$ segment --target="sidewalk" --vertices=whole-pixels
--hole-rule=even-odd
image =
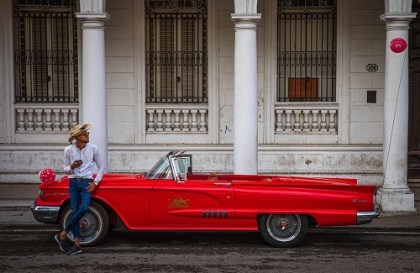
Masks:
[[[37,222],[33,217],[30,208],[38,194],[38,188],[39,184],[0,184],[0,227],[9,226],[35,226],[52,227],[52,226]],[[365,228],[372,229],[397,229],[406,230],[408,229],[420,231],[420,217],[419,208],[417,208],[417,212],[403,212],[399,213],[395,212],[381,212],[380,218],[374,219],[371,223],[358,226],[338,227],[341,228],[354,228],[361,229]]]
[[[4,184],[0,183],[0,227],[4,227],[9,226],[13,227],[22,226],[47,227],[49,226],[42,223],[37,222],[34,218],[30,209],[31,206],[35,200],[38,195],[38,186],[41,185],[36,183],[32,184],[15,184]]]

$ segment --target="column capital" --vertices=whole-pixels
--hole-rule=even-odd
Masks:
[[[234,23],[235,25],[235,29],[256,29],[257,24],[260,20],[261,18],[261,14],[231,14],[231,19]]]
[[[403,22],[408,22],[408,23],[412,20],[416,18],[416,14],[418,13],[385,13],[380,16],[380,19],[386,22],[398,21]]]
[[[102,21],[104,22],[110,19],[111,17],[111,15],[105,12],[103,13],[97,13],[83,12],[79,12],[75,14],[76,18],[81,20],[82,22],[85,21]]]
[[[110,19],[110,15],[107,13],[101,13],[97,14],[89,13],[76,13],[76,18],[81,20],[81,27],[84,29],[103,29],[105,26],[105,22]]]
[[[259,22],[261,18],[261,14],[260,13],[250,14],[243,14],[233,13],[235,14],[231,14],[231,20],[234,22],[240,22],[245,21],[254,22],[258,23]]]
[[[384,20],[386,23],[386,30],[389,31],[408,31],[410,23],[411,20]]]

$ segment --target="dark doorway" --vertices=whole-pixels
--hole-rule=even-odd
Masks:
[[[420,5],[418,1],[413,1],[413,9],[412,11],[417,13],[417,17],[410,23],[409,38],[409,104],[409,137],[408,160],[408,179],[420,179]]]

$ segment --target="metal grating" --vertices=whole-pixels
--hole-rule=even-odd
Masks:
[[[76,0],[14,0],[14,55],[15,73],[15,103],[26,102],[37,103],[78,102],[78,75],[77,42],[77,22],[75,18]]]
[[[203,0],[156,1],[150,0],[146,2],[146,76],[147,84],[146,103],[207,103],[207,2]]]
[[[278,28],[277,43],[277,102],[302,101],[332,102],[336,101],[336,10],[337,0],[278,0],[277,24]]]

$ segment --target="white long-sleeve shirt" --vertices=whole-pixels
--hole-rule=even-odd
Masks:
[[[78,149],[75,143],[66,147],[64,151],[64,166],[63,168],[65,173],[69,174],[68,178],[93,178],[93,173],[94,165],[96,164],[98,168],[97,174],[94,180],[95,182],[99,183],[104,173],[105,168],[97,146],[88,142],[85,147],[81,150]],[[71,170],[71,164],[76,160],[82,160],[83,164],[79,167]]]

